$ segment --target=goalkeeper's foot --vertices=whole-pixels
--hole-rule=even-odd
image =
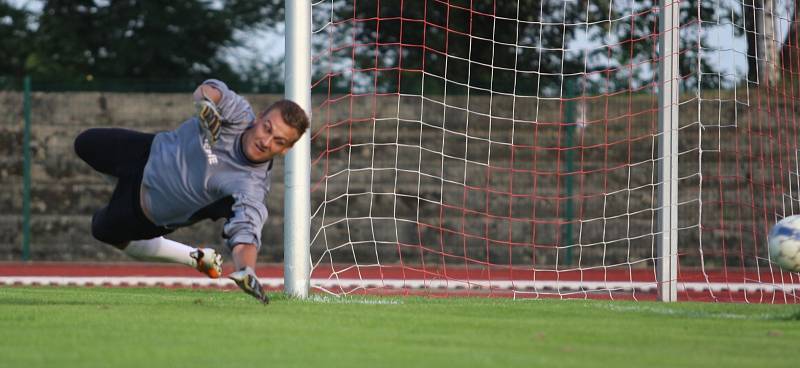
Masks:
[[[196,262],[196,269],[200,272],[205,274],[209,277],[215,279],[221,277],[222,271],[222,256],[213,249],[209,248],[197,248],[196,250],[191,252],[190,255]]]
[[[269,299],[263,289],[252,268],[247,267],[243,269],[232,273],[228,277],[236,283],[238,287],[242,289],[246,293],[254,297],[265,304],[269,304]]]

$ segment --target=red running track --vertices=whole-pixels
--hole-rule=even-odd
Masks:
[[[513,269],[508,268],[467,270],[462,267],[444,268],[419,268],[391,266],[351,268],[337,273],[319,267],[312,273],[312,279],[430,280],[441,279],[477,281],[531,280],[544,281],[608,281],[655,282],[655,272],[647,269],[637,270],[627,269],[605,270],[576,270],[564,271]],[[21,262],[0,262],[0,277],[184,277],[195,278],[200,276],[194,269],[179,265],[133,262],[107,263]],[[525,292],[521,293],[505,289],[482,290],[466,289],[435,289],[371,287],[354,289],[345,287],[339,291],[356,294],[387,295],[466,296],[486,296],[497,297],[594,299],[657,300],[657,295],[652,292],[633,291],[617,292],[588,292],[574,291],[566,295],[547,293]],[[800,283],[796,274],[778,271],[770,272],[731,272],[715,271],[703,273],[696,270],[681,270],[678,282],[692,282],[794,284]],[[793,293],[759,291],[751,292],[724,289],[716,292],[687,290],[679,293],[679,301],[709,301],[775,303],[800,303],[800,295]],[[283,264],[261,264],[255,269],[260,278],[283,278]],[[233,269],[228,266],[224,268],[224,275]],[[338,271],[346,268],[336,266]]]

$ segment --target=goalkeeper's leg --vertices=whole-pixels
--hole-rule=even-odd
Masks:
[[[161,237],[151,239],[131,241],[124,249],[125,253],[136,259],[140,260],[175,263],[182,264],[194,268],[211,278],[220,278],[222,271],[222,256],[211,248],[194,248],[178,242]]]
[[[222,273],[222,257],[213,248],[195,248],[162,237],[173,230],[156,226],[146,219],[139,209],[131,205],[137,196],[130,194],[137,187],[138,181],[131,182],[128,177],[122,177],[116,188],[108,205],[95,213],[92,219],[92,235],[97,239],[121,249],[131,257],[140,260],[177,263],[192,267],[212,278],[219,278]]]
[[[137,259],[185,264],[194,268],[212,278],[220,278],[222,258],[215,250],[209,248],[197,249],[160,237],[173,230],[157,226],[148,220],[138,205],[142,174],[148,158],[151,144],[155,135],[123,129],[111,128],[97,128],[84,131],[75,139],[74,146],[76,154],[93,168],[101,173],[118,179],[108,205],[96,212],[92,219],[92,233],[95,238],[125,251],[129,255]]]
[[[151,145],[154,135],[125,129],[113,128],[93,128],[85,131],[78,135],[74,142],[74,150],[78,156],[95,170],[103,174],[110,175],[117,178],[135,171],[140,166],[147,161]]]

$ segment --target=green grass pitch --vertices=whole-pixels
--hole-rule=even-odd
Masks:
[[[494,298],[352,297],[313,296],[310,300],[291,300],[274,293],[271,305],[263,306],[239,291],[143,288],[104,288],[4,287],[0,289],[0,367],[484,367],[797,367],[800,362],[800,310],[799,306],[598,301],[514,300]]]

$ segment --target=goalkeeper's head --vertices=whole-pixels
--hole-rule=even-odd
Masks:
[[[287,100],[281,100],[272,104],[258,115],[254,123],[244,134],[242,141],[244,153],[251,162],[266,162],[278,156],[284,155],[300,138],[305,132],[309,125],[309,118],[303,109],[293,101]]]

